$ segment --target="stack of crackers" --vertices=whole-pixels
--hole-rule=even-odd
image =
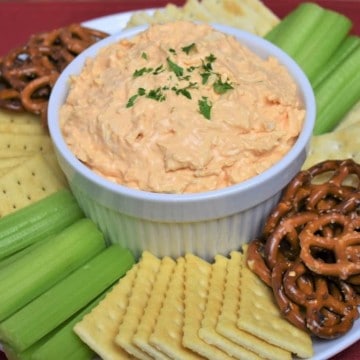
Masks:
[[[142,11],[134,12],[127,24],[127,28],[139,25],[147,24],[162,23],[177,20],[200,21],[209,23],[214,22],[239,28],[261,36],[265,35],[269,31],[280,21],[276,15],[259,0],[187,0],[183,6],[177,6],[173,4],[168,4],[163,8],[154,10],[154,12]]]
[[[207,262],[192,254],[174,260],[168,257],[160,259],[145,251],[139,261],[114,287],[100,304],[75,325],[74,332],[104,360],[129,359],[212,359],[216,360],[247,359],[291,359],[293,354],[302,358],[312,357],[313,348],[310,336],[282,318],[274,302],[271,290],[253,273],[245,266],[245,253],[234,250],[228,258],[218,254],[213,263]]]
[[[34,115],[27,113],[15,113],[2,110],[0,116],[0,218],[38,200],[62,188],[67,186],[65,178],[57,162],[52,143],[49,135],[42,125],[40,119]]]

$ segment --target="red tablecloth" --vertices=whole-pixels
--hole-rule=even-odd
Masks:
[[[0,0],[0,56],[4,54],[13,47],[23,44],[31,34],[56,28],[75,22],[80,22],[106,15],[143,8],[161,7],[170,1],[158,0],[106,0],[78,1],[74,0],[70,1],[35,1],[17,0],[6,1]],[[360,0],[333,0],[317,0],[316,2],[323,6],[343,13],[354,21],[353,33],[360,34]],[[264,0],[264,3],[270,7],[278,16],[283,16],[301,2],[300,0]],[[360,341],[331,359],[332,360],[353,360],[360,359]],[[185,3],[179,0],[171,1],[177,5]],[[0,352],[0,360],[6,360],[5,355]]]

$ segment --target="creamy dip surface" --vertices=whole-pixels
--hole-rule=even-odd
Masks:
[[[61,128],[67,144],[76,157],[97,173],[112,181],[133,188],[152,192],[169,193],[193,193],[223,188],[243,181],[263,172],[283,157],[291,148],[299,134],[304,120],[305,112],[297,93],[297,87],[285,68],[275,58],[261,59],[233,37],[214,30],[209,25],[186,22],[175,22],[161,25],[154,25],[145,31],[128,40],[122,40],[104,48],[92,59],[88,59],[81,73],[71,78],[69,95],[61,109]]]

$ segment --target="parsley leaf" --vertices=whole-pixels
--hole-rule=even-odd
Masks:
[[[207,72],[203,73],[200,73],[200,75],[202,78],[202,84],[205,85],[208,81],[209,77],[211,76],[211,72]]]
[[[214,91],[218,94],[223,94],[229,90],[233,89],[233,87],[230,82],[226,81],[227,82],[222,82],[222,81],[219,75],[217,82],[214,82],[213,87]]]
[[[141,57],[146,60],[148,60],[148,56],[146,52],[142,52]]]
[[[143,67],[145,68],[137,69],[135,70],[133,74],[133,77],[139,77],[147,73],[149,73],[153,71],[153,68],[149,68]]]
[[[194,50],[196,46],[195,47],[195,43],[193,43],[189,45],[181,48],[182,51],[184,52],[188,55],[190,52],[190,51]]]
[[[149,90],[147,95],[146,96],[147,98],[155,100],[160,102],[165,100],[166,98],[165,94],[163,93],[161,88],[160,87],[156,89]]]
[[[167,58],[167,63],[171,71],[173,71],[177,77],[183,76],[183,72],[184,72],[183,68],[178,65],[172,61],[171,62],[170,58]]]
[[[136,95],[131,96],[128,101],[126,105],[126,108],[129,108],[133,106],[138,96],[138,94],[134,94]]]
[[[198,100],[199,111],[206,119],[210,120],[211,118],[211,111],[212,105],[210,101],[209,101],[207,97],[203,96],[200,100]]]

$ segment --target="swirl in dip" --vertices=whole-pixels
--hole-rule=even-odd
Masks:
[[[129,187],[152,192],[169,193],[189,193],[213,190],[239,183],[266,170],[283,157],[293,145],[301,130],[305,112],[297,93],[297,87],[287,70],[274,58],[262,59],[241,44],[233,37],[215,30],[209,25],[186,22],[175,22],[161,25],[154,25],[131,39],[119,41],[100,50],[95,58],[88,59],[81,73],[71,78],[70,91],[61,111],[61,128],[67,144],[76,157],[97,173],[108,179]]]

